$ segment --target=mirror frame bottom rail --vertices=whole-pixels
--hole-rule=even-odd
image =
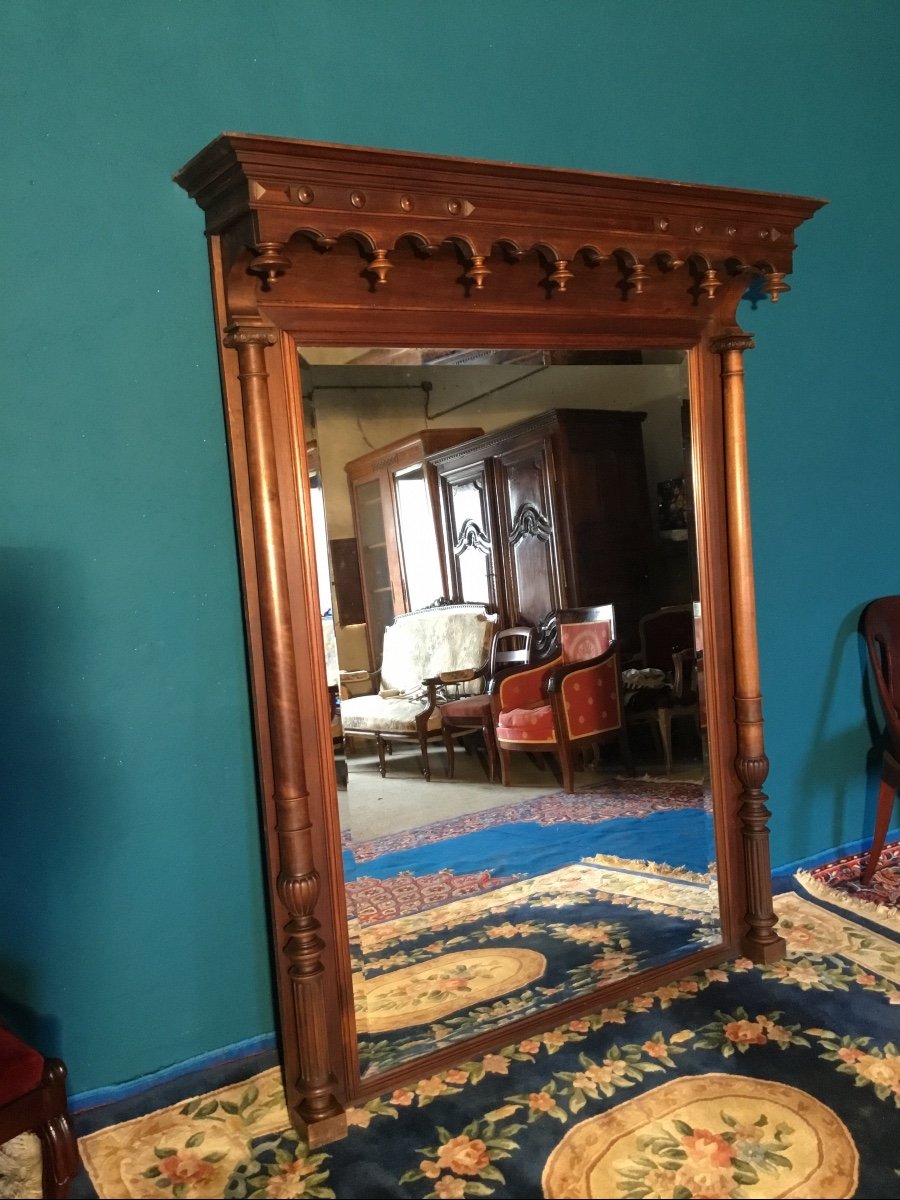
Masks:
[[[347,1103],[525,1035],[742,953],[757,962],[771,962],[783,954],[772,903],[755,611],[745,428],[743,355],[754,343],[736,322],[737,305],[750,285],[778,300],[792,266],[793,231],[823,203],[805,198],[226,133],[200,152],[175,177],[205,211],[242,581],[286,1095],[291,1120],[317,1146],[345,1134]],[[337,812],[297,355],[300,345],[627,349],[674,348],[687,350],[716,841],[723,943],[363,1081],[357,1063]]]

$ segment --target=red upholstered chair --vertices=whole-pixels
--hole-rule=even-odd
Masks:
[[[454,757],[452,739],[466,733],[480,731],[483,736],[487,760],[487,776],[492,783],[497,778],[499,758],[495,737],[490,694],[486,691],[480,694],[468,696],[446,703],[441,709],[443,740],[448,753],[449,778],[453,778]],[[489,688],[496,685],[499,676],[514,667],[522,667],[530,662],[534,630],[531,626],[518,626],[498,631],[493,638],[487,673],[487,684]]]
[[[66,1068],[61,1060],[44,1057],[17,1037],[8,1029],[0,1024],[0,1145],[26,1132],[34,1133],[40,1140],[43,1158],[42,1187],[44,1197],[67,1197],[71,1181],[81,1166],[77,1144],[69,1119],[65,1086]]]
[[[866,641],[871,669],[885,718],[884,746],[873,843],[862,878],[864,884],[871,882],[883,849],[895,798],[900,785],[900,596],[889,596],[870,601],[862,616],[862,629]]]
[[[504,677],[492,697],[495,735],[500,756],[503,785],[510,786],[511,751],[550,752],[558,757],[565,792],[574,793],[575,756],[581,749],[612,737],[617,738],[626,767],[633,770],[623,715],[619,649],[613,638],[614,622],[611,605],[603,609],[583,610],[602,617],[588,622],[572,620],[576,612],[563,613],[558,626],[560,654],[548,662]]]

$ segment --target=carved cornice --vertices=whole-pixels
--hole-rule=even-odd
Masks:
[[[545,287],[558,296],[578,288],[581,269],[615,268],[621,298],[633,303],[678,272],[694,279],[695,303],[715,304],[726,281],[740,275],[760,275],[773,301],[789,288],[783,277],[791,270],[795,228],[825,203],[816,199],[724,188],[238,134],[222,134],[174,176],[206,212],[208,233],[221,233],[249,219],[255,233],[248,270],[268,289],[293,268],[287,244],[303,239],[323,253],[352,238],[369,261],[368,274],[378,292],[386,286],[399,244],[408,242],[422,258],[449,244],[455,247],[465,263],[461,280],[468,294],[486,293],[497,264],[537,254],[546,265]]]

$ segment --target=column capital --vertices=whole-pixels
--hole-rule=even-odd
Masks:
[[[737,351],[742,353],[747,350],[755,348],[754,336],[736,328],[713,336],[710,340],[710,347],[713,352],[721,355],[731,351]]]
[[[272,326],[237,322],[225,327],[223,341],[227,348],[237,349],[243,346],[257,345],[265,347],[275,345],[278,339],[278,333]]]

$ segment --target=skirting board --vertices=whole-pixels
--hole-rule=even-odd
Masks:
[[[69,1111],[75,1114],[100,1106],[132,1098],[150,1089],[198,1071],[214,1068],[223,1064],[276,1048],[276,1037],[273,1032],[249,1038],[222,1048],[201,1054],[151,1073],[123,1083],[104,1086],[69,1096]]]
[[[811,870],[837,860],[848,855],[859,853],[871,845],[872,836],[865,838],[820,852],[806,858],[780,865],[772,870],[773,879],[792,875],[801,870]],[[886,838],[886,843],[900,839],[900,828],[889,829]]]

